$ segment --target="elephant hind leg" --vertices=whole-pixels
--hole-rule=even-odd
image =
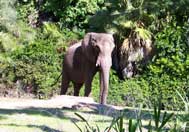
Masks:
[[[79,93],[81,88],[83,84],[84,83],[74,83],[74,96],[79,96]]]
[[[67,76],[63,75],[61,84],[61,88],[60,95],[65,95],[69,86],[69,83],[70,81]]]

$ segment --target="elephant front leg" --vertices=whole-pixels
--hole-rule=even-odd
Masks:
[[[102,70],[100,72],[100,99],[99,99],[101,104],[106,104],[107,102],[108,89],[109,85],[109,75],[110,67],[104,67],[106,68],[102,68]]]
[[[88,97],[91,96],[91,91],[92,83],[92,79],[87,79],[85,83],[85,91],[84,96]]]
[[[84,83],[74,83],[74,96],[79,96],[79,93],[81,88],[83,84]]]
[[[105,86],[106,81],[105,83],[104,80],[104,76],[101,72],[100,74],[100,94],[99,99],[100,103],[105,105],[106,103],[107,96],[108,92],[108,88],[106,87]]]
[[[100,82],[100,89],[99,102],[102,103],[103,89],[104,85],[103,84],[103,78],[101,73],[99,74]]]
[[[85,86],[85,92],[84,96],[88,97],[91,96],[91,92],[92,82],[93,78],[96,73],[96,69],[95,71],[92,71],[88,72],[87,77],[86,75]]]

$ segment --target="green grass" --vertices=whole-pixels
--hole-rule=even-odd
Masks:
[[[79,132],[79,129],[74,125],[73,121],[76,122],[82,129],[85,125],[85,124],[80,118],[75,115],[75,111],[81,115],[88,121],[91,126],[96,126],[97,124],[101,131],[105,130],[105,128],[109,127],[112,121],[113,117],[119,116],[120,115],[120,111],[113,109],[110,107],[103,108],[99,107],[96,107],[99,109],[94,110],[86,108],[83,109],[78,111],[70,109],[50,108],[30,108],[14,109],[10,109],[0,108],[0,132],[54,132]],[[136,119],[137,111],[138,113],[137,109],[131,108],[126,108],[124,111],[124,124],[123,126],[128,130],[129,119]],[[140,117],[142,120],[143,128],[141,129],[147,129],[148,124],[152,116],[153,111],[151,110],[142,110]],[[155,126],[155,123],[151,125]],[[170,113],[169,111],[168,114]]]
[[[2,117],[3,117],[0,122],[0,130],[3,131],[7,130],[11,132],[17,132],[24,131],[31,132],[35,131],[39,132],[46,131],[55,131],[70,130],[65,126],[71,125],[73,124],[64,118],[53,116],[50,114],[44,111],[38,110],[11,110],[1,109],[0,112]]]
[[[79,131],[73,123],[72,120],[76,121],[79,125],[83,125],[79,118],[73,114],[77,111],[71,110],[58,109],[54,109],[36,108],[38,109],[33,108],[30,108],[26,109],[0,109],[0,131],[2,132],[6,131],[11,132],[19,132],[23,131],[28,132],[56,132],[77,132]],[[87,119],[93,123],[95,123],[94,122],[98,124],[100,128],[105,128],[103,127],[108,126],[109,122],[111,122],[112,117],[104,116],[88,111],[78,112],[87,118],[85,119]]]

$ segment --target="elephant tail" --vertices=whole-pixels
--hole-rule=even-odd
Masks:
[[[50,85],[51,87],[55,85],[56,85],[63,73],[63,71],[62,71],[55,81],[54,82],[54,83]]]

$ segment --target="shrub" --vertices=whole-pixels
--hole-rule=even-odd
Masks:
[[[184,27],[178,26],[176,22],[173,22],[166,25],[163,31],[159,32],[156,36],[154,44],[155,44],[157,50],[157,54],[154,57],[153,62],[149,67],[150,71],[154,74],[158,74],[159,75],[165,73],[173,77],[179,78],[178,77],[186,78],[188,74],[188,59],[189,53],[186,35],[186,29],[185,31]]]
[[[1,0],[0,3],[0,30],[11,30],[11,28],[14,28],[16,20],[16,10],[14,6],[16,0]]]
[[[187,93],[188,87],[188,83],[187,79],[181,79],[173,80],[170,76],[165,74],[161,76],[153,75],[144,75],[133,78],[128,80],[122,81],[119,80],[117,76],[113,74],[114,72],[115,71],[111,71],[109,85],[108,100],[107,100],[109,104],[118,105],[128,106],[133,107],[137,107],[143,103],[143,107],[148,108],[153,108],[153,104],[151,102],[157,101],[157,98],[161,97],[163,106],[162,108],[164,109],[175,110],[183,110],[184,106],[182,101],[179,96],[178,96],[176,91]],[[98,73],[93,81],[92,94],[96,101],[98,101],[99,97],[99,92],[100,92],[98,75]]]
[[[8,86],[8,82],[15,83],[19,88],[23,89],[27,92],[31,93],[35,93],[37,95],[43,94],[44,97],[48,97],[51,96],[59,91],[59,85],[58,81],[55,85],[53,85],[56,81],[61,72],[61,66],[64,53],[68,44],[71,39],[79,39],[82,35],[82,33],[75,33],[65,30],[62,33],[56,25],[51,23],[45,23],[42,29],[36,29],[38,33],[33,39],[26,39],[26,35],[15,39],[16,41],[15,45],[19,45],[16,43],[20,42],[20,46],[15,48],[11,50],[5,49],[5,52],[2,57],[4,57],[4,61],[0,61],[2,68],[0,71],[0,80],[7,80],[7,82],[3,82]],[[31,30],[27,30],[28,33],[33,31]]]
[[[52,94],[52,90],[56,87],[50,87],[50,85],[54,82],[56,77],[59,75],[60,71],[60,65],[58,55],[56,51],[56,48],[54,47],[52,42],[48,41],[40,40],[40,39],[36,41],[35,42],[25,46],[24,48],[19,50],[15,50],[12,54],[12,60],[14,60],[14,68],[15,80],[13,81],[21,80],[26,85],[25,89],[29,86],[33,87],[32,88],[32,92],[36,93],[37,94],[42,92],[43,93],[48,96],[50,94]]]
[[[182,27],[173,19],[161,28],[164,29],[155,35],[155,40],[154,45],[156,49],[156,53],[151,63],[145,66],[141,75],[139,75],[135,78],[123,81],[119,81],[112,73],[110,76],[110,85],[108,99],[109,103],[116,104],[120,104],[130,106],[136,106],[143,102],[143,106],[152,108],[152,104],[149,102],[156,100],[156,98],[160,96],[162,99],[163,109],[179,110],[183,110],[184,108],[183,102],[181,100],[177,95],[176,91],[183,92],[187,93],[189,88],[188,87],[188,57],[189,51],[187,39],[188,29],[188,24],[184,24]]]
[[[71,0],[62,1],[56,0],[47,0],[44,4],[43,9],[41,9],[45,12],[53,12],[54,16],[58,18],[59,21],[60,19],[60,24],[62,29],[66,28],[73,29],[81,29],[79,30],[87,29],[88,27],[88,19],[93,15],[97,12],[96,11],[100,10],[102,5],[103,5],[104,0],[79,0],[75,1]]]
[[[37,2],[32,0],[17,0],[16,7],[18,13],[17,20],[23,21],[23,22],[28,24],[29,26],[33,27],[37,27],[38,25],[39,14],[39,10],[37,8]]]

